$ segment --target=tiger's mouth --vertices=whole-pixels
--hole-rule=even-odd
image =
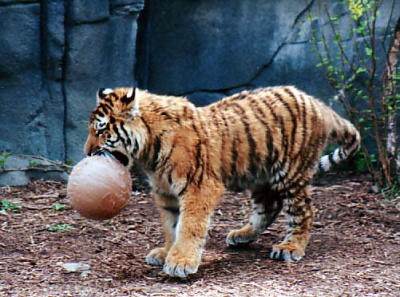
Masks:
[[[110,157],[117,159],[119,162],[125,166],[127,166],[129,163],[129,158],[124,154],[118,151],[113,151],[111,152],[107,150],[100,150],[96,152],[93,155],[103,156]]]
[[[114,152],[110,152],[114,157],[115,158],[121,163],[125,166],[127,166],[129,163],[129,159],[126,155],[122,153],[117,151],[112,151]]]

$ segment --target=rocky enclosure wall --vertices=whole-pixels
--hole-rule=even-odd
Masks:
[[[139,82],[145,87],[155,92],[189,96],[199,106],[244,89],[277,85],[294,85],[319,98],[326,100],[334,94],[329,86],[323,69],[315,66],[320,62],[309,41],[312,37],[311,30],[323,30],[331,49],[335,48],[334,39],[325,11],[327,8],[332,16],[339,16],[339,28],[342,33],[347,34],[351,19],[347,14],[348,10],[344,5],[344,1],[332,0],[283,0],[279,1],[259,0],[245,1],[241,0],[221,1],[202,0],[198,1],[176,0],[169,1],[157,0],[146,0],[146,6],[143,13],[145,22],[140,27],[145,39],[138,46],[143,47],[138,58]],[[400,14],[400,0],[382,0],[377,24],[378,44],[384,33],[388,22],[393,26]],[[353,40],[347,40],[347,53],[351,60],[355,58],[350,50]],[[309,13],[318,18],[311,26],[307,18]],[[357,40],[363,48],[363,40]],[[380,66],[385,66],[382,57]],[[378,45],[377,50],[383,49]],[[391,39],[390,34],[386,41]]]
[[[95,105],[95,92],[101,86],[134,85],[135,50],[137,30],[137,19],[144,5],[143,0],[72,0],[68,1],[52,0],[33,1],[25,0],[0,0],[0,151],[26,154],[41,155],[58,160],[71,159],[77,161],[83,156],[82,150],[87,131],[88,116]]]
[[[310,11],[317,16],[319,8],[327,6],[332,13],[341,15],[340,24],[344,31],[348,26],[341,1],[333,0],[283,0],[279,1],[261,0],[246,1],[242,0],[221,1],[201,0],[146,0],[144,9],[144,0],[72,0],[68,1],[52,0],[35,1],[29,0],[0,0],[0,151],[44,156],[52,159],[77,161],[83,157],[82,149],[87,133],[87,124],[89,115],[95,104],[95,93],[98,88],[131,85],[137,81],[139,86],[154,92],[187,96],[198,105],[203,105],[225,96],[246,88],[286,84],[295,85],[315,96],[325,100],[334,94],[328,86],[322,69],[315,67],[319,61],[309,45],[311,27],[309,22],[303,22]],[[392,0],[384,0],[381,15],[386,16],[379,24],[380,28],[384,28],[388,20]],[[393,20],[400,15],[400,3],[395,0]],[[314,26],[327,28],[326,19],[320,19]]]

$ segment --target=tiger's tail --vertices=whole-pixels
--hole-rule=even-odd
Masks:
[[[352,123],[345,119],[341,117],[335,112],[333,110],[329,110],[326,114],[327,115],[326,119],[328,128],[329,138],[329,142],[335,144],[339,146],[332,152],[326,155],[321,156],[319,160],[318,167],[317,171],[321,172],[325,172],[330,170],[332,166],[340,164],[343,161],[347,159],[358,151],[360,147],[360,135],[358,131]]]

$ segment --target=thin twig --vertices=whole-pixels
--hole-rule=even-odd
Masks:
[[[66,170],[65,169],[55,168],[48,168],[32,167],[29,167],[25,168],[10,168],[0,169],[0,173],[9,172],[15,172],[32,171],[51,172],[66,172]]]
[[[355,75],[357,74],[356,69],[354,66],[354,64],[350,60],[346,54],[344,50],[343,44],[340,42],[337,43],[341,54],[350,67],[350,68]],[[326,6],[325,10],[328,17],[330,26],[332,31],[334,34],[335,37],[336,35],[337,37],[338,33],[331,21],[331,16],[327,7]]]
[[[12,155],[24,158],[37,159],[42,160],[46,162],[50,163],[54,165],[59,166],[68,170],[72,170],[73,166],[66,164],[60,161],[55,161],[42,156],[34,155],[28,155],[14,154]]]

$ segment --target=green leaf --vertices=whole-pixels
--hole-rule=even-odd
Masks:
[[[64,204],[56,203],[53,205],[53,209],[57,211],[60,211],[65,209],[66,207],[66,205]]]
[[[366,162],[364,158],[359,158],[355,160],[355,164],[357,169],[358,170],[356,171],[363,172],[366,170]]]
[[[367,71],[365,67],[358,67],[356,71],[356,74],[361,74],[359,73],[367,72]]]
[[[56,232],[65,232],[69,230],[74,228],[73,226],[66,224],[58,224],[51,227],[49,227],[48,226],[47,231]]]
[[[5,199],[2,199],[1,201],[1,205],[0,209],[2,210],[19,211],[21,208],[22,207],[18,205],[10,202]]]
[[[3,152],[0,156],[0,169],[5,169],[5,165],[7,161],[8,157],[12,154],[5,152]]]
[[[365,50],[365,51],[368,56],[372,56],[372,52],[373,52],[371,48],[366,47]]]

